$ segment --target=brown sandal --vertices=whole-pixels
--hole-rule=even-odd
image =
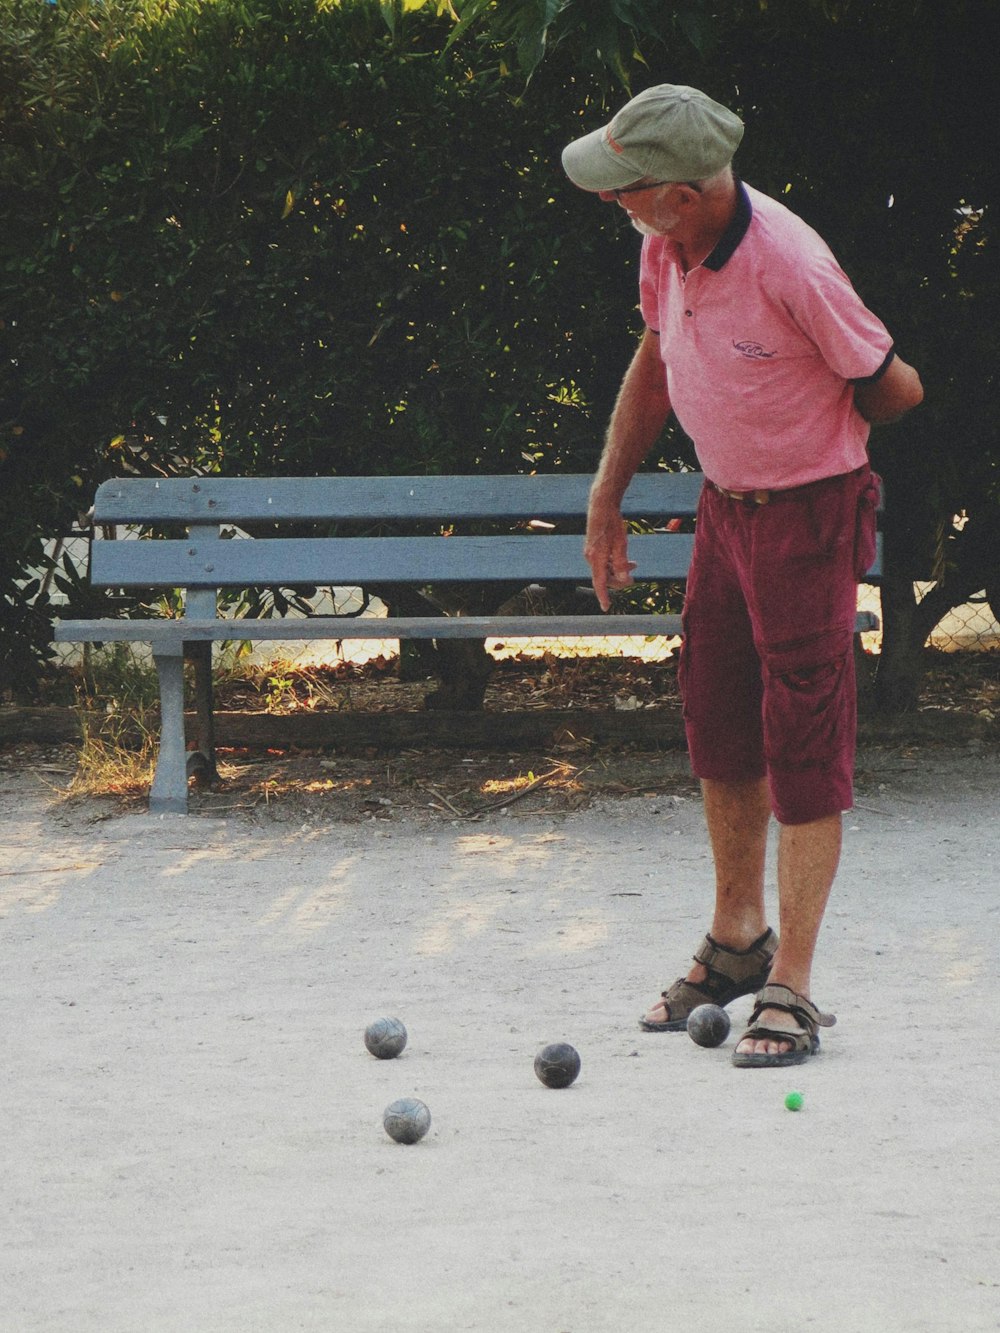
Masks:
[[[765,986],[778,941],[769,927],[754,943],[744,950],[731,949],[717,942],[707,934],[693,957],[695,961],[704,965],[707,971],[706,979],[695,983],[682,978],[661,994],[670,1017],[661,1023],[641,1017],[640,1026],[646,1031],[657,1032],[685,1031],[688,1015],[698,1006],[711,1003],[724,1007],[738,997],[756,992]]]
[[[820,1044],[816,1029],[820,1026],[829,1027],[835,1024],[836,1016],[821,1013],[809,1000],[783,985],[769,984],[763,987],[755,999],[755,1005],[747,1028],[733,1053],[732,1062],[734,1066],[744,1068],[784,1067],[801,1064],[818,1052]],[[738,1045],[747,1038],[756,1039],[770,1039],[791,1043],[791,1049],[771,1054],[752,1052],[738,1053]],[[761,1025],[758,1020],[765,1008],[786,1012],[794,1019],[797,1026],[787,1028]]]

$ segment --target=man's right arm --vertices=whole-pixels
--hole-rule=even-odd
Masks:
[[[628,486],[642,460],[659,437],[670,411],[664,367],[660,354],[658,334],[647,328],[624,378],[610,423],[599,467],[591,489],[584,554],[591,568],[594,589],[603,610],[610,609],[610,590],[630,585],[634,563],[628,560],[626,528],[621,513],[621,503]]]

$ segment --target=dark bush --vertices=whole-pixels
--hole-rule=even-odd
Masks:
[[[616,250],[637,240],[564,182],[557,160],[587,87],[558,79],[529,114],[510,100],[514,90],[495,67],[475,68],[476,45],[439,54],[448,30],[430,9],[385,20],[376,0],[320,8],[311,0],[184,0],[148,9],[119,1],[47,5],[1,0],[0,77],[3,86],[0,302],[4,320],[0,391],[1,590],[7,613],[0,668],[8,690],[46,650],[48,607],[31,607],[17,580],[39,557],[39,539],[66,529],[102,477],[128,470],[274,474],[548,470],[592,466],[628,350],[636,291]]]

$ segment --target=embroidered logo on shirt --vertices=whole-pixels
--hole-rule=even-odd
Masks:
[[[775,351],[768,351],[760,343],[748,340],[734,341],[732,345],[742,356],[748,359],[769,359],[776,355]]]

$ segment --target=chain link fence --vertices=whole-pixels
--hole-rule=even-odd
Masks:
[[[928,639],[928,646],[947,652],[970,651],[982,651],[1000,648],[1000,606],[994,607],[988,599],[985,588],[963,605],[952,609],[940,620]],[[928,584],[916,584],[915,588],[919,597],[934,585]],[[997,600],[995,589],[992,596]]]

